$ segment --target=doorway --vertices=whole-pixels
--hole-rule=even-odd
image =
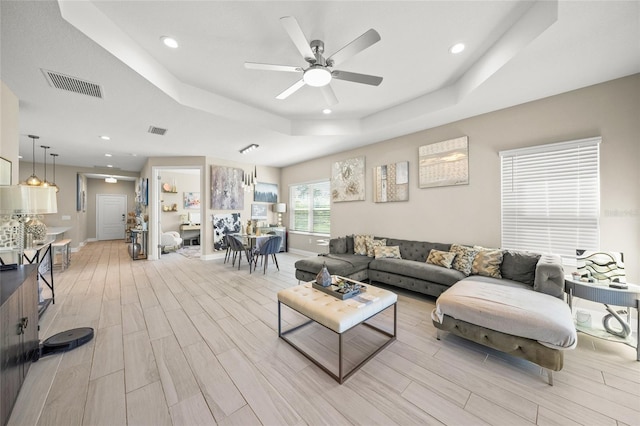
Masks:
[[[96,236],[97,240],[106,240],[125,239],[126,210],[127,204],[127,195],[119,194],[96,194],[96,201],[97,207]]]

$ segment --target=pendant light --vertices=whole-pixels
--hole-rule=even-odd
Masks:
[[[48,146],[41,145],[40,147],[44,149],[44,178],[40,185],[40,186],[45,187],[50,187],[51,185],[51,183],[47,181],[46,174],[46,161],[47,149],[51,148]]]
[[[36,139],[39,139],[39,136],[32,135],[28,135],[28,137],[32,139],[32,175],[25,181],[26,185],[31,186],[38,186],[41,184],[41,180],[36,176],[35,171],[35,145]]]
[[[50,186],[55,188],[56,194],[59,190],[59,188],[55,182],[56,180],[55,168],[56,158],[59,155],[57,154],[52,153],[50,154],[53,158],[53,180],[50,184]]]

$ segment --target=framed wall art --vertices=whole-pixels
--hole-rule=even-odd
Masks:
[[[251,219],[254,220],[266,220],[267,218],[267,214],[268,208],[266,204],[252,204],[251,207]]]
[[[213,216],[214,240],[214,250],[226,250],[227,246],[224,237],[227,234],[241,233],[241,220],[240,213],[229,213],[227,214],[217,214]]]
[[[243,169],[230,167],[211,165],[211,208],[221,210],[244,210],[244,198],[243,179],[244,173]]]
[[[334,162],[332,166],[331,193],[332,202],[359,201],[365,200],[365,157],[362,156],[341,161]]]
[[[469,183],[468,153],[468,137],[465,136],[457,138],[422,146],[419,149],[419,187],[424,188],[459,185],[465,185]]]
[[[200,193],[198,192],[185,192],[183,193],[184,209],[199,209],[200,207]]]
[[[408,171],[409,161],[403,161],[386,165],[378,166],[373,168],[374,190],[374,202],[379,203],[388,202],[405,201],[409,201],[409,176]]]
[[[259,182],[255,184],[254,193],[254,201],[258,202],[277,203],[278,197],[278,184],[266,183]]]

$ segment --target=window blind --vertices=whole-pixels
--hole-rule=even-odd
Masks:
[[[290,186],[290,206],[292,206],[290,220],[290,229],[294,231],[307,232],[317,234],[330,235],[330,186],[329,181],[323,181],[312,183],[296,184]]]
[[[557,254],[575,258],[575,249],[599,250],[599,208],[600,204],[599,173],[599,151],[600,137],[592,138],[500,152],[501,164],[502,248]]]

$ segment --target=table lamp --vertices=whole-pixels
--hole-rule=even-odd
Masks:
[[[17,248],[19,252],[19,258],[18,263],[22,264],[24,250],[25,236],[25,224],[30,216],[35,215],[44,214],[57,213],[57,201],[55,188],[51,187],[40,187],[21,185],[14,186],[0,186],[0,214],[5,215],[10,215],[10,219],[18,221],[18,229]]]
[[[278,226],[281,227],[282,225],[282,213],[286,213],[286,204],[284,203],[275,203],[273,207],[273,211],[278,213]]]

